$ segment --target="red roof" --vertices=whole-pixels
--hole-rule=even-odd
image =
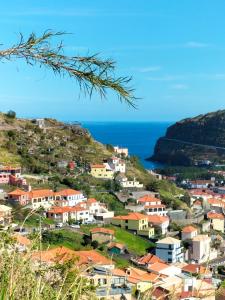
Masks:
[[[224,219],[224,215],[220,213],[209,212],[207,215],[208,218],[211,219],[219,219],[223,220]]]
[[[91,233],[100,233],[114,235],[115,231],[111,229],[99,227],[97,227],[90,230]]]
[[[91,165],[91,168],[105,168],[107,167],[103,164],[95,164]]]
[[[165,208],[165,205],[161,204],[156,204],[152,205],[148,205],[144,206],[145,209],[150,208]]]
[[[76,190],[70,189],[63,189],[65,190],[61,190],[59,191],[54,193],[55,196],[59,195],[60,196],[70,196],[75,195],[82,194],[82,192]]]
[[[80,206],[72,206],[74,207],[69,206],[65,206],[61,207],[55,206],[57,207],[52,207],[48,212],[48,213],[61,214],[70,212],[83,211],[87,211],[87,209],[83,208]]]
[[[145,195],[145,196],[139,198],[138,201],[139,202],[143,203],[148,202],[159,202],[157,201],[161,202],[161,200],[153,196],[149,195]]]
[[[29,193],[25,191],[18,189],[17,189],[13,191],[8,193],[8,195],[15,196],[17,196],[28,195]]]
[[[98,201],[94,198],[90,198],[87,200],[87,204],[97,203],[96,202]]]
[[[197,231],[198,230],[194,227],[190,225],[191,226],[186,226],[182,229],[182,233],[189,233]]]
[[[199,264],[189,264],[187,265],[183,267],[182,266],[182,271],[194,274],[207,274],[208,272],[206,268],[206,267],[203,266]]]
[[[34,198],[45,197],[52,197],[54,196],[54,192],[52,190],[48,189],[41,189],[37,190],[33,190],[29,192],[29,197],[30,199]]]
[[[139,220],[146,219],[147,217],[146,215],[139,213],[137,213],[133,212],[135,213],[129,213],[129,214],[125,216],[126,215],[118,216],[117,216],[112,219],[119,220]]]
[[[147,255],[140,257],[142,258],[137,259],[137,263],[140,264],[144,265],[148,264],[159,263],[164,263],[164,261],[162,260],[157,256],[150,253],[147,254]]]
[[[74,251],[69,249],[65,247],[57,247],[57,248],[41,251],[33,252],[32,257],[35,260],[40,260],[44,262],[51,263],[63,263],[74,258],[78,258],[78,264],[76,261],[76,264],[81,265],[96,264],[94,265],[112,265],[113,263],[112,261],[94,250],[78,251]]]
[[[150,223],[157,224],[162,224],[169,221],[169,217],[165,216],[152,215],[148,215],[148,220]]]

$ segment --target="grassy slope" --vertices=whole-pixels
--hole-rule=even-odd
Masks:
[[[129,251],[135,255],[139,256],[144,255],[147,251],[147,249],[154,246],[154,244],[149,241],[144,239],[125,230],[114,226],[104,226],[106,227],[115,230],[115,241],[121,243],[125,244],[128,250]],[[81,227],[82,231],[88,234],[89,234],[91,228],[96,227],[92,225],[91,226],[87,225]]]

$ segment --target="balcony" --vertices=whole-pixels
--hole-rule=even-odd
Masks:
[[[97,296],[100,297],[112,296],[121,295],[131,294],[132,292],[131,286],[130,288],[129,286],[123,287],[115,287],[111,286],[110,288],[105,287],[101,287],[97,288],[96,293]]]

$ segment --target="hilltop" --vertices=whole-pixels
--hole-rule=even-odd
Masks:
[[[160,162],[175,165],[192,165],[200,163],[207,160],[213,163],[225,163],[225,110],[218,110],[220,111],[213,112],[182,120],[176,123],[168,128],[165,136],[160,138],[159,139],[156,144],[153,155],[151,159]]]
[[[42,173],[50,171],[57,168],[59,161],[69,161],[73,160],[84,163],[100,162],[105,158],[109,157],[112,154],[100,143],[95,141],[87,130],[77,125],[68,124],[52,119],[43,119],[44,125],[43,127],[38,125],[38,120],[21,119],[8,117],[7,114],[0,113],[0,162],[4,164],[21,164],[26,172]]]

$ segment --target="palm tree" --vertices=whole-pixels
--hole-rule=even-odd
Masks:
[[[93,92],[94,91],[98,92],[102,97],[106,97],[107,90],[111,90],[116,93],[120,101],[123,101],[134,108],[136,99],[133,93],[134,91],[129,85],[132,77],[116,77],[114,73],[115,69],[115,62],[109,59],[103,60],[96,55],[86,56],[68,56],[63,53],[64,47],[61,40],[56,46],[52,46],[52,39],[63,36],[65,32],[56,32],[46,31],[40,37],[33,33],[32,32],[26,40],[21,33],[20,38],[18,43],[6,49],[0,50],[0,62],[11,61],[15,58],[25,60],[26,63],[32,66],[35,65],[43,66],[48,68],[56,74],[63,76],[68,76],[75,79],[83,92],[91,97]]]

